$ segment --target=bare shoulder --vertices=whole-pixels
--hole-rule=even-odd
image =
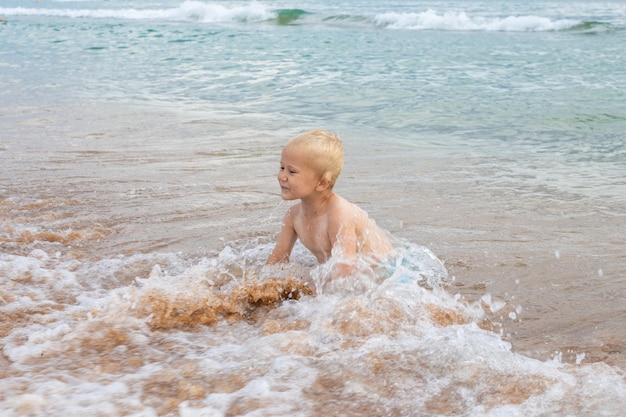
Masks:
[[[350,202],[341,196],[336,195],[331,206],[331,210],[336,213],[340,214],[355,215],[365,214],[365,212],[356,205]]]
[[[332,216],[341,223],[353,223],[357,227],[370,221],[366,212],[355,204],[350,202],[342,197],[336,196],[337,197],[333,203],[331,210],[332,210]]]

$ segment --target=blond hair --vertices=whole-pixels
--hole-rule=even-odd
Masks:
[[[322,177],[326,176],[326,178],[330,183],[330,188],[334,185],[341,172],[344,161],[344,155],[342,141],[337,135],[323,130],[313,130],[295,137],[288,142],[285,148],[292,147],[296,148],[306,155],[311,168]]]

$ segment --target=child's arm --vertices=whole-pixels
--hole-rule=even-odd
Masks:
[[[356,226],[354,216],[345,216],[345,213],[338,213],[331,220],[329,230],[329,236],[331,239],[333,257],[338,257],[338,261],[334,267],[333,275],[340,276],[346,276],[351,274],[354,270],[354,265],[353,261],[357,253],[357,239]]]
[[[290,254],[297,238],[297,234],[294,227],[293,212],[293,208],[288,210],[284,217],[283,224],[280,234],[274,249],[266,262],[268,264],[274,264],[280,262],[288,262]]]

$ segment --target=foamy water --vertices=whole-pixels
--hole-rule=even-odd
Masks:
[[[539,2],[332,2],[276,3],[163,1],[66,1],[10,2],[0,6],[0,32],[7,46],[0,51],[0,360],[0,409],[2,416],[236,416],[350,415],[373,416],[621,416],[626,405],[625,260],[626,166],[623,64],[623,3]],[[396,254],[386,265],[360,264],[353,277],[327,284],[323,267],[299,244],[290,266],[264,266],[288,203],[281,202],[275,176],[282,144],[310,127],[333,129],[344,139],[347,163],[336,187],[339,194],[363,207],[392,238]]]
[[[626,400],[626,387],[622,373],[602,363],[564,365],[559,359],[540,361],[511,352],[511,346],[492,331],[483,329],[484,308],[498,310],[504,306],[484,296],[482,304],[469,304],[443,290],[444,268],[428,250],[408,243],[400,256],[413,261],[408,272],[430,278],[428,287],[399,275],[375,279],[376,273],[360,273],[355,282],[336,283],[331,291],[313,296],[305,284],[316,278],[276,279],[264,277],[262,264],[271,247],[257,244],[227,247],[215,256],[191,261],[174,254],[136,255],[89,261],[59,251],[50,254],[39,248],[24,256],[4,254],[0,260],[2,283],[3,342],[2,407],[5,415],[80,415],[84,413],[110,415],[296,415],[339,414],[348,409],[360,415],[586,415],[600,411],[605,415],[619,415]],[[280,271],[288,276],[297,276],[304,271]]]
[[[78,139],[58,139],[54,149],[15,142],[4,145],[3,162],[20,181],[3,180],[1,277],[2,351],[1,408],[6,416],[41,415],[246,415],[339,415],[347,410],[360,415],[496,415],[619,415],[626,401],[626,385],[620,363],[621,313],[613,311],[614,328],[596,330],[597,343],[580,337],[588,329],[583,317],[603,311],[592,300],[560,303],[559,297],[603,297],[607,307],[613,305],[609,294],[619,298],[618,267],[600,238],[583,250],[603,254],[603,271],[583,287],[572,267],[584,274],[589,266],[584,258],[572,264],[572,253],[583,249],[570,239],[554,250],[546,249],[541,225],[525,232],[535,248],[510,248],[520,230],[504,221],[497,235],[489,232],[496,218],[485,220],[484,209],[498,211],[493,202],[471,202],[451,183],[437,179],[449,166],[422,157],[420,218],[416,219],[408,198],[397,190],[411,185],[400,178],[392,188],[388,181],[403,171],[388,170],[375,191],[366,186],[389,161],[402,161],[409,149],[399,143],[375,159],[370,146],[352,150],[343,182],[353,185],[347,195],[378,195],[362,203],[394,236],[397,265],[392,269],[362,264],[355,276],[321,291],[325,270],[299,245],[289,268],[264,266],[285,208],[273,191],[275,160],[281,140],[260,129],[252,139],[245,129],[229,128],[233,149],[204,138],[186,150],[159,138],[173,134],[166,125],[184,129],[190,137],[202,138],[203,125],[185,123],[178,115],[152,114],[155,129],[147,139],[123,135],[115,139],[110,127],[100,126],[108,142],[95,135],[81,136],[81,151],[70,145]],[[99,112],[133,127],[138,119],[101,107]],[[463,206],[442,207],[438,193],[454,193]],[[570,329],[554,328],[544,335],[531,332],[575,319],[581,321]],[[97,131],[99,118],[78,117],[76,131],[84,123]],[[235,174],[251,167],[262,175],[252,177]],[[544,214],[534,219],[546,224],[556,220]],[[444,264],[426,245],[440,252],[447,258]],[[570,315],[576,306],[585,306],[586,312]],[[526,203],[539,200],[528,190]],[[464,211],[476,206],[476,218]],[[518,214],[532,209],[519,204]],[[462,214],[463,222],[449,223]],[[499,204],[513,201],[500,196]],[[128,151],[119,152],[123,140]]]

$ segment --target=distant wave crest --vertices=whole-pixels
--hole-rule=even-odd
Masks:
[[[245,6],[238,6],[230,8],[222,5],[216,4],[206,3],[198,1],[186,1],[179,8],[181,15],[176,17],[183,19],[190,19],[205,22],[255,22],[271,20],[277,18],[277,13],[270,10],[264,5],[254,2]]]
[[[589,25],[582,21],[571,19],[553,19],[546,17],[531,15],[499,17],[471,16],[462,11],[452,11],[438,12],[431,9],[421,12],[389,12],[371,16],[344,14],[331,15],[313,14],[301,9],[275,9],[258,2],[252,2],[245,5],[235,6],[197,0],[186,0],[177,7],[160,9],[140,8],[124,8],[120,9],[88,8],[79,9],[34,7],[0,8],[0,16],[47,16],[77,18],[99,18],[141,20],[164,20],[209,23],[240,23],[273,22],[280,25],[305,24],[308,20],[317,24],[324,22],[335,25],[347,25],[372,26],[385,29],[421,30],[470,31],[527,31],[598,30],[598,25],[602,22],[593,22],[593,28],[589,29]]]
[[[580,21],[567,19],[555,20],[546,17],[534,16],[483,17],[479,16],[471,17],[464,12],[447,12],[439,13],[430,9],[420,13],[385,13],[375,16],[375,24],[380,27],[391,29],[426,30],[473,31],[547,31],[567,29],[580,24]]]
[[[48,16],[78,18],[106,18],[139,20],[143,19],[148,20],[154,19],[163,20],[211,22],[257,22],[277,19],[278,13],[259,3],[254,2],[244,6],[228,7],[223,5],[198,1],[185,1],[178,7],[166,9],[65,9],[39,8],[0,8],[0,16]]]

